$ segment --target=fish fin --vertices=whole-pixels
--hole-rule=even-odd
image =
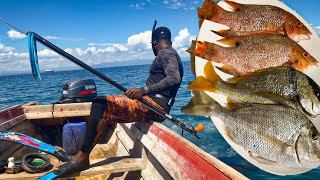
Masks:
[[[200,116],[211,116],[217,109],[221,108],[221,106],[209,96],[203,92],[196,91],[192,91],[192,92],[194,95],[189,103],[185,106],[181,108],[181,112],[185,113],[186,114]]]
[[[196,79],[189,83],[188,88],[188,89],[192,90],[201,91],[205,91],[216,92],[217,90],[212,83],[208,81],[205,77],[201,76],[197,76],[199,77],[196,77]]]
[[[217,41],[217,42],[222,44],[223,45],[230,47],[237,47],[239,45],[239,41],[238,43],[234,38],[223,38]]]
[[[229,83],[235,84],[240,82],[248,80],[255,77],[262,76],[263,76],[263,74],[267,73],[267,75],[270,70],[274,70],[274,68],[276,68],[277,67],[272,67],[273,69],[269,68],[265,69],[257,70],[253,72],[248,72],[244,74],[240,74],[242,75],[238,77],[229,78],[227,81]]]
[[[206,50],[206,44],[208,43],[204,42],[193,40],[192,43],[191,47],[186,50],[189,53],[194,56],[202,56],[200,55],[205,54]]]
[[[215,30],[211,30],[212,32],[220,36],[226,37],[226,35],[227,37],[231,30],[230,28],[229,28],[230,29],[225,29]]]
[[[283,153],[285,154],[292,155],[290,154],[295,154],[296,152],[295,153],[295,148],[293,146],[287,145],[283,148]]]
[[[195,56],[191,55],[190,56],[190,63],[191,73],[195,74]],[[193,40],[190,47],[189,48],[190,50],[194,50],[196,47],[196,42],[197,41]]]
[[[238,11],[242,9],[240,8],[244,5],[231,1],[227,0],[224,0],[222,1],[228,5],[228,9],[229,9],[234,12],[234,11]]]
[[[200,29],[204,21],[204,19],[203,18],[199,18],[198,20],[199,28]]]
[[[224,130],[224,134],[232,141],[237,144],[239,143],[236,142],[235,141],[232,134],[231,133],[227,127],[225,127]]]
[[[227,102],[226,109],[231,110],[231,111],[237,109],[241,107],[241,106],[229,97],[228,96],[226,100]]]
[[[290,67],[292,66],[292,63],[288,62],[285,63],[281,66]]]
[[[249,156],[259,162],[265,164],[273,165],[278,164],[276,161],[270,160],[263,157],[257,154],[250,151],[248,151]]]
[[[215,67],[222,71],[228,74],[235,75],[233,76],[238,77],[242,75],[242,73],[235,69],[233,66],[225,64],[226,65],[224,65],[220,67]]]
[[[206,78],[209,82],[215,86],[215,85],[218,81],[222,81],[222,80],[216,72],[212,64],[212,62],[208,61],[205,66],[204,69],[204,73]]]
[[[237,77],[230,78],[225,82],[232,84],[237,84],[237,83],[245,81],[251,79],[254,74],[252,73],[247,73],[247,74]]]
[[[279,27],[276,32],[280,34],[286,35],[286,33],[284,29],[284,27]]]
[[[212,111],[211,110],[210,105],[199,104],[195,104],[192,99],[187,105],[181,108],[181,112],[182,112],[189,115],[202,116],[210,116],[212,115]]]
[[[198,17],[202,19],[207,19],[213,21],[215,21],[215,14],[222,13],[225,11],[224,9],[220,7],[217,3],[211,0],[204,0],[203,6],[202,7],[198,9]]]

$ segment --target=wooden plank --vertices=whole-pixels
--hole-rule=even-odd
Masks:
[[[158,123],[149,124],[145,123],[135,123],[134,125],[144,133],[148,135],[148,137],[158,142],[158,146],[170,156],[184,172],[190,176],[192,176],[188,178],[195,179],[193,178],[200,179],[198,178],[205,179],[212,178],[215,174],[216,178],[218,174],[223,175],[232,179],[248,179],[240,173],[229,166],[225,164],[211,155],[205,152],[184,138],[172,131],[166,127]],[[217,172],[218,169],[221,173]]]
[[[144,133],[139,130],[133,123],[127,123],[125,124],[121,124],[121,125],[124,129],[127,128],[131,130],[133,134],[137,137],[150,152],[160,163],[163,166],[173,179],[189,179],[183,171],[179,171],[177,165],[166,152],[165,152],[158,146],[158,142],[151,139]]]
[[[5,109],[0,111],[0,124],[6,123],[8,121],[19,116],[23,115],[24,114],[23,107],[22,109],[21,105],[18,105],[8,108]]]
[[[140,155],[145,162],[146,164],[145,163],[146,168],[141,171],[141,174],[142,178],[147,179],[172,179],[170,175],[153,155],[152,153],[147,150],[140,141],[129,129],[125,128],[125,130],[120,124],[117,129],[117,135],[122,143],[129,152],[130,150],[131,155]]]
[[[141,160],[140,158],[118,157],[112,157],[114,158],[102,159],[98,159],[93,161],[93,164],[91,164],[91,168],[69,177],[80,176],[88,176],[104,174],[115,173],[132,171],[136,171],[145,168],[141,166]],[[22,172],[18,174],[1,174],[0,176],[0,180],[11,179],[34,179],[42,176],[48,172],[43,173],[31,174],[24,172]]]
[[[19,116],[9,120],[1,124],[0,125],[0,131],[6,131],[13,127],[13,126],[17,126],[15,125],[19,124],[25,120],[26,120],[26,118],[25,114],[23,114]]]
[[[72,103],[68,104],[63,104],[45,105],[25,106],[23,108],[26,115],[26,118],[31,120],[42,119],[54,118],[73,117],[78,117],[89,116],[90,114],[91,104],[93,103]]]
[[[80,176],[86,176],[99,174],[103,174],[107,172],[110,173],[116,173],[121,172],[134,171],[143,169],[141,158],[120,157],[119,157],[114,157],[106,159],[101,159],[93,160],[92,163],[93,163],[91,168],[80,173]]]

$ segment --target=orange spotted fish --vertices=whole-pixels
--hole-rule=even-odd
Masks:
[[[211,61],[225,64],[225,66],[221,67],[221,70],[234,76],[238,76],[261,69],[277,66],[287,66],[292,67],[302,72],[310,66],[318,64],[318,61],[314,58],[298,44],[286,36],[274,34],[270,35],[262,34],[258,34],[252,35],[228,38],[224,38],[217,41],[221,44],[229,46],[227,47],[223,47],[219,45],[207,42],[203,42],[197,41],[197,47],[193,50],[191,49],[187,50],[191,55],[200,57]]]
[[[223,0],[232,8],[233,12],[226,11],[222,8],[216,3],[211,0],[205,0],[203,6],[199,9],[198,14],[199,18],[209,20],[221,24],[228,26],[231,29],[214,32],[224,37],[230,37],[246,35],[251,34],[261,33],[276,34],[281,34],[286,35],[296,42],[310,39],[310,35],[312,34],[302,22],[298,20],[295,16],[288,12],[278,7],[270,5],[257,5],[241,4],[227,0]]]

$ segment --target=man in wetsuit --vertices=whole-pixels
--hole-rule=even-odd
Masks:
[[[71,168],[74,171],[81,170],[82,165],[88,165],[89,161],[89,156],[91,151],[102,135],[107,125],[113,123],[125,123],[154,121],[161,122],[166,119],[157,114],[135,99],[143,98],[158,108],[162,109],[168,113],[173,105],[175,97],[182,81],[183,73],[183,68],[180,57],[172,47],[171,37],[171,33],[169,29],[165,27],[160,27],[152,32],[152,44],[154,53],[156,56],[150,68],[150,73],[145,87],[137,88],[131,88],[126,91],[124,95],[115,95],[95,98],[91,108],[90,119],[88,123],[84,142],[79,152],[73,158],[73,162],[67,166],[76,166]]]

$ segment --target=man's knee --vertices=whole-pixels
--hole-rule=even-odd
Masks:
[[[105,96],[97,96],[99,97],[95,97],[93,101],[93,104],[107,104],[107,100]]]
[[[105,97],[96,97],[93,101],[91,108],[91,110],[90,117],[91,115],[91,120],[95,121],[99,121],[103,116],[103,114],[104,112],[107,107],[107,101]]]

